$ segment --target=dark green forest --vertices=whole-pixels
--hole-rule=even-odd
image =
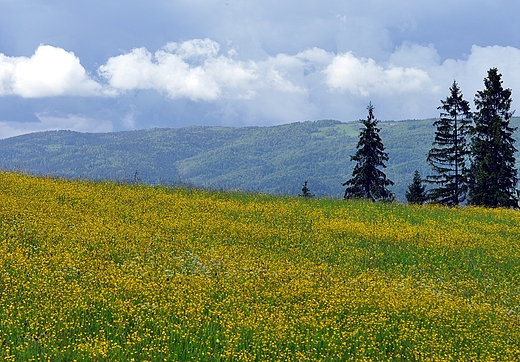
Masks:
[[[207,188],[269,193],[280,195],[298,195],[305,180],[310,190],[317,197],[342,197],[344,192],[343,181],[351,176],[354,165],[350,158],[355,152],[360,126],[359,122],[344,123],[332,120],[302,122],[270,127],[189,127],[174,129],[155,129],[107,133],[81,133],[69,131],[51,131],[35,133],[0,140],[0,167],[5,170],[16,170],[27,173],[60,177],[129,182],[136,180],[143,183],[184,184]],[[379,123],[381,137],[389,157],[385,174],[396,184],[390,188],[400,201],[405,201],[407,186],[413,179],[414,171],[418,170],[423,177],[431,173],[426,157],[434,139],[433,119],[423,120],[383,121]],[[516,117],[510,122],[513,127],[520,127],[520,118]]]

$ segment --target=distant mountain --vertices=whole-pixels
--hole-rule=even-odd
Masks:
[[[342,197],[344,189],[340,184],[350,178],[353,167],[350,156],[354,154],[360,127],[360,122],[343,123],[331,120],[292,123],[280,126],[235,128],[219,127],[189,127],[177,129],[155,129],[109,133],[81,133],[69,131],[51,131],[35,133],[0,140],[0,167],[6,170],[18,170],[29,173],[74,178],[131,181],[136,177],[143,182],[168,184],[187,183],[198,187],[231,189],[287,195],[295,195],[301,192],[302,182],[307,181],[311,192],[319,196]],[[425,159],[434,137],[433,120],[380,121],[381,136],[390,159],[385,172],[396,185],[392,188],[399,200],[405,200],[404,194],[416,168],[424,178],[430,171]],[[512,124],[519,127],[520,118],[514,118]]]

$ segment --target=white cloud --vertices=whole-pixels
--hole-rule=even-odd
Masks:
[[[180,44],[173,42],[168,43],[164,48],[165,51],[170,52],[174,52],[184,59],[199,57],[216,57],[220,50],[220,45],[214,41],[210,39],[206,38],[207,39],[195,39],[190,41],[186,41]]]
[[[200,100],[211,101],[219,98],[226,88],[247,89],[249,82],[257,78],[254,62],[241,62],[218,54],[220,48],[217,43],[208,39],[196,39],[179,44],[175,43],[169,43],[162,49],[153,54],[144,48],[134,49],[129,53],[108,59],[106,64],[99,68],[99,74],[108,81],[109,85],[119,91],[126,91],[144,89],[153,89],[165,93],[171,98],[188,98],[192,100]]]
[[[0,95],[17,95],[26,98],[35,98],[68,95],[84,96],[101,94],[101,86],[90,78],[80,63],[79,59],[72,52],[68,52],[63,49],[46,45],[40,45],[31,57],[9,57],[0,53]]]
[[[350,104],[355,104],[361,109],[361,102],[373,101],[382,114],[383,119],[398,119],[434,117],[438,115],[437,107],[441,100],[449,95],[449,89],[454,79],[458,82],[467,100],[471,102],[477,90],[483,89],[483,80],[490,68],[496,67],[503,76],[504,87],[512,88],[515,100],[515,89],[520,90],[520,73],[517,66],[520,62],[520,49],[500,46],[482,47],[474,45],[465,59],[448,59],[441,63],[439,55],[433,45],[423,46],[417,44],[407,43],[399,47],[382,63],[369,58],[356,57],[352,52],[336,55],[324,71],[326,84],[332,92],[344,95]]]
[[[391,95],[428,91],[431,81],[427,72],[423,70],[409,67],[407,68],[399,67],[392,64],[385,66],[378,64],[372,59],[357,58],[351,52],[343,54],[338,54],[324,72],[326,76],[326,83],[332,90],[347,91],[354,95],[358,95],[367,97],[373,94]]]
[[[323,80],[323,72],[335,55],[327,52],[322,49],[312,48],[293,55],[287,54],[280,54],[254,62],[250,61],[257,77],[246,83],[249,88],[249,96],[238,99],[221,100],[225,105],[221,114],[216,114],[215,118],[220,118],[226,121],[231,118],[235,123],[238,118],[242,124],[253,125],[258,124],[258,120],[262,120],[262,124],[276,124],[285,123],[289,120],[293,121],[315,119],[322,110],[322,104],[315,104],[315,98],[327,93]]]
[[[194,100],[214,101],[221,98],[238,99],[251,99],[259,91],[263,89],[285,92],[304,92],[303,88],[292,83],[289,79],[295,68],[300,66],[305,55],[290,56],[282,54],[259,61],[241,61],[234,59],[235,52],[231,52],[226,55],[219,55],[220,48],[217,43],[208,39],[196,39],[179,44],[171,42],[154,54],[143,48],[134,49],[129,53],[109,59],[106,64],[99,68],[99,74],[106,79],[112,88],[119,91],[128,91],[144,89],[153,89],[166,94],[170,98],[187,98]]]
[[[509,47],[494,46],[482,47],[473,45],[471,51],[466,60],[461,60],[447,59],[438,69],[432,68],[430,71],[446,82],[455,79],[460,83],[462,89],[468,93],[468,98],[471,99],[476,91],[483,88],[483,80],[487,75],[487,71],[491,68],[498,68],[499,73],[503,75],[502,79],[505,87],[513,88],[513,100],[514,98],[515,90],[520,91],[520,72],[518,66],[520,63],[520,49]]]

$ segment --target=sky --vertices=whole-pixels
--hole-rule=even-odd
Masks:
[[[495,66],[502,75],[504,87],[513,89],[513,110],[517,89],[520,95],[520,26],[516,15],[520,13],[520,2],[499,0],[200,0],[0,0],[0,139],[36,131],[64,129],[86,132],[105,132],[151,128],[210,125],[229,126],[268,126],[309,120],[332,119],[346,122],[366,118],[368,102],[372,102],[378,120],[424,119],[438,116],[440,101],[446,98],[453,80],[457,81],[466,99],[472,104],[476,91],[481,90],[488,70]]]

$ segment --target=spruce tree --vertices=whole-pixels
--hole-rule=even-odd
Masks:
[[[384,162],[388,160],[388,154],[384,152],[384,146],[379,135],[380,129],[376,127],[378,123],[373,114],[374,108],[371,103],[367,106],[368,112],[367,120],[359,120],[364,127],[361,129],[357,146],[357,151],[355,155],[351,157],[351,161],[357,161],[351,178],[341,185],[348,186],[345,191],[344,199],[359,198],[363,198],[375,201],[393,201],[395,195],[386,188],[394,184],[391,180],[387,179],[386,175],[379,169],[387,167]]]
[[[455,80],[450,88],[450,95],[445,100],[441,100],[442,105],[437,108],[441,110],[440,117],[433,125],[436,126],[435,139],[428,154],[427,159],[432,168],[434,175],[427,176],[427,181],[435,185],[429,192],[429,198],[434,202],[451,206],[455,206],[464,201],[467,193],[467,162],[470,152],[468,139],[471,128],[472,117],[469,102],[465,100]]]
[[[518,201],[516,186],[518,181],[514,154],[517,150],[514,146],[513,134],[516,129],[509,126],[513,113],[510,109],[512,101],[511,94],[511,89],[503,89],[501,76],[496,68],[491,68],[488,72],[488,77],[484,79],[485,89],[476,93],[475,102],[477,111],[474,115],[475,127],[475,132],[472,142],[472,150],[471,179],[469,191],[469,202],[474,205],[478,205],[494,207],[518,207]]]
[[[306,198],[310,198],[314,197],[314,194],[311,193],[310,190],[307,185],[308,183],[309,182],[305,181],[302,188],[302,194],[298,195]]]
[[[418,170],[415,171],[412,183],[408,185],[408,189],[406,193],[406,198],[409,204],[423,204],[427,200],[427,196],[425,191],[426,187],[423,185],[423,181]]]

